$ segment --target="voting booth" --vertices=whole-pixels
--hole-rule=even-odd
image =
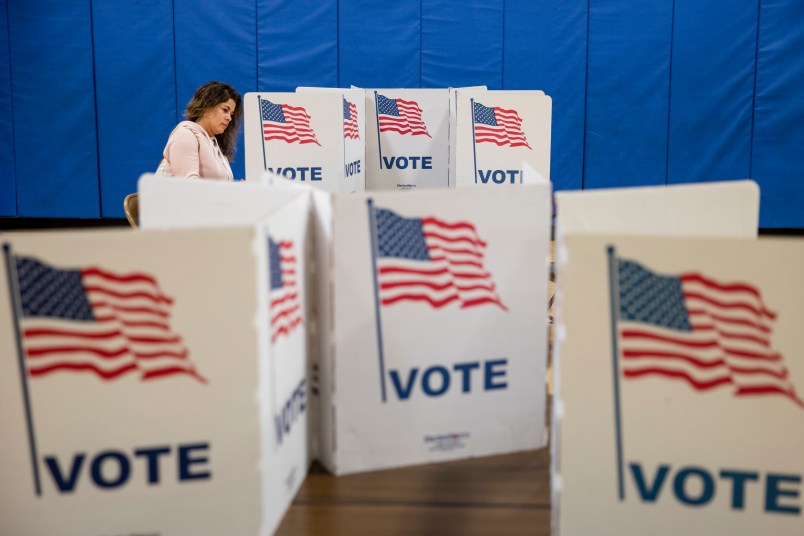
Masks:
[[[366,124],[366,190],[410,190],[430,188],[445,188],[449,186],[449,152],[450,148],[449,93],[447,89],[365,89]]]
[[[455,136],[453,149],[455,156],[455,185],[459,187],[470,186],[488,186],[524,183],[521,173],[523,163],[529,164],[545,178],[550,179],[552,99],[541,91],[489,91],[460,89],[456,91]]]
[[[292,273],[305,271],[305,239],[308,197],[292,200],[258,226],[177,230],[8,234],[1,237],[4,247],[0,316],[0,424],[3,455],[0,459],[0,531],[4,534],[209,534],[272,534],[308,470],[307,389],[305,354],[304,281]]]
[[[496,454],[541,447],[546,444],[545,395],[550,188],[544,185],[506,188],[491,192],[443,190],[412,192],[381,192],[335,197],[321,208],[320,232],[330,238],[320,242],[325,260],[318,265],[331,267],[330,274],[322,274],[319,301],[330,315],[321,322],[321,462],[336,474]]]
[[[759,192],[754,183],[742,182],[558,194],[558,282],[553,429],[553,532],[564,535],[641,533],[660,534],[800,534],[802,525],[801,452],[804,442],[799,424],[804,415],[804,362],[800,355],[804,297],[798,283],[804,263],[804,244],[799,240],[756,239]]]
[[[804,241],[788,240],[569,235],[565,237],[567,260],[560,268],[562,324],[566,337],[560,347],[560,420],[557,424],[559,492],[553,505],[560,535],[646,533],[658,535],[762,534],[801,535],[804,491],[802,487],[804,360],[801,356],[804,291],[800,284],[804,261]]]
[[[291,181],[308,184],[332,193],[350,193],[365,190],[364,160],[365,142],[365,108],[362,90],[341,90],[317,91],[312,88],[301,88],[296,93],[247,93],[244,97],[244,113],[243,122],[247,181],[259,180],[265,172],[275,173]]]

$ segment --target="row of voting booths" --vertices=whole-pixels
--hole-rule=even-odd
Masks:
[[[483,185],[519,184],[525,182],[519,171],[526,162],[543,178],[549,179],[552,101],[543,91],[488,91],[483,87],[431,89],[341,89],[301,87],[292,93],[247,93],[244,98],[244,123],[246,180],[256,180],[269,172],[299,183],[308,183],[333,193],[348,193],[379,190],[412,190]]]
[[[0,533],[6,534],[158,533],[163,534],[272,534],[316,458],[335,475],[540,448],[547,444],[546,410],[547,298],[550,209],[550,185],[518,185],[508,188],[334,194],[285,180],[228,183],[145,176],[139,182],[141,230],[3,235],[7,249],[2,292],[2,351],[0,420],[2,426]]]
[[[476,188],[434,189],[424,174],[398,175],[400,156],[424,166],[423,149],[409,148],[379,116],[402,117],[413,96],[385,90],[324,90],[309,88],[290,94],[248,94],[246,100],[247,161],[258,161],[245,182],[232,184],[145,175],[139,180],[141,230],[6,234],[0,304],[0,448],[0,534],[273,534],[315,459],[335,475],[551,447],[553,534],[801,534],[803,506],[801,452],[804,447],[803,289],[804,247],[800,239],[757,239],[759,190],[752,182],[556,193],[556,308],[553,341],[554,393],[547,427],[548,299],[553,203],[546,164],[494,160],[497,149],[524,151],[541,146],[514,91],[496,101],[484,89],[446,90],[447,118],[431,128],[423,98],[419,104],[429,136],[411,136],[411,143],[446,135],[448,151],[426,162],[446,163],[447,177]],[[496,140],[492,122],[505,123],[497,109],[518,111],[523,139],[508,122],[506,143],[477,142],[478,135]],[[354,113],[377,117],[377,147],[371,145],[367,121],[347,124]],[[382,188],[368,188],[369,161],[381,172]],[[335,131],[317,125],[318,104],[326,109]]]

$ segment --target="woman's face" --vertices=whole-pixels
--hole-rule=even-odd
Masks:
[[[226,129],[233,117],[235,110],[235,102],[231,99],[227,100],[205,111],[204,114],[198,122],[205,130],[211,136],[222,134]]]

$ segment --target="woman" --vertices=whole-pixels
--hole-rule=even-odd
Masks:
[[[171,134],[163,151],[163,158],[157,171],[157,175],[177,176],[232,181],[233,177],[229,162],[233,160],[242,113],[242,104],[240,95],[228,84],[212,81],[197,89],[184,112],[184,116],[187,120],[178,124]]]

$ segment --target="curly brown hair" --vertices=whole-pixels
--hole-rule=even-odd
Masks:
[[[221,82],[211,81],[198,88],[187,105],[184,116],[187,120],[196,122],[203,117],[205,112],[230,99],[235,102],[235,108],[232,119],[223,133],[215,136],[222,151],[230,161],[234,161],[235,152],[237,141],[237,134],[242,120],[242,101],[241,97],[232,86]]]

